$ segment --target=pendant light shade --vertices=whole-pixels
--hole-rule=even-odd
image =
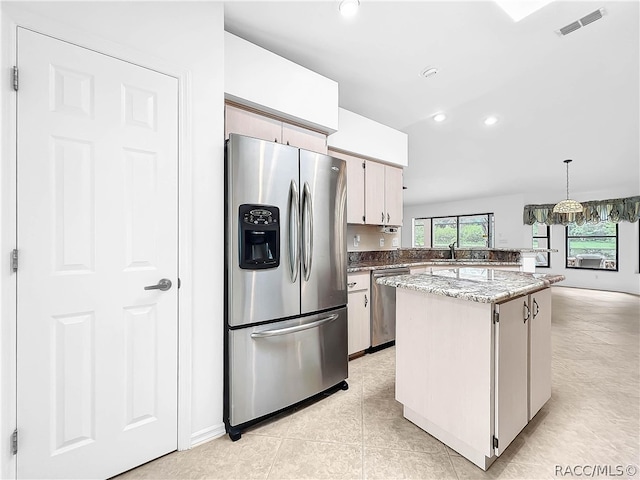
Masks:
[[[553,213],[559,213],[563,214],[572,213],[578,213],[583,212],[583,206],[578,202],[569,198],[569,163],[573,160],[568,159],[563,161],[566,165],[567,174],[567,198],[556,204],[553,209]]]

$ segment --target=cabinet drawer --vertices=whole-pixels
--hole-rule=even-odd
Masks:
[[[355,273],[348,274],[347,279],[348,292],[366,289],[368,290],[370,287],[370,274],[367,270],[367,272],[363,272]]]

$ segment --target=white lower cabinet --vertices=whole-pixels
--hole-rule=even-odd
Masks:
[[[370,347],[370,272],[359,272],[357,273],[348,274],[347,287],[348,285],[348,354],[351,355],[361,352]]]
[[[499,314],[499,320],[496,324],[496,436],[501,442],[495,453],[499,456],[517,435],[551,397],[551,290],[547,288],[495,306]]]
[[[528,419],[532,419],[541,408],[551,397],[551,380],[552,376],[551,369],[552,352],[551,341],[551,289],[547,288],[529,295],[531,319],[528,323],[529,331],[529,410]]]
[[[405,417],[480,467],[485,470],[501,455],[551,396],[551,289],[547,288],[498,304],[484,303],[399,288],[396,292],[397,312],[396,337],[396,399],[402,404]],[[411,272],[420,273],[419,266]]]

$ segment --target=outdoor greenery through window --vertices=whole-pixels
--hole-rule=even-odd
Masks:
[[[414,218],[413,241],[413,247],[447,248],[455,241],[458,248],[486,248],[493,245],[492,233],[493,229],[493,213],[472,215],[428,218]]]
[[[610,222],[601,222],[594,224],[587,223],[583,225],[569,224],[566,228],[567,237],[566,256],[566,268],[577,268],[598,269],[618,271],[618,224]]]
[[[533,229],[533,239],[532,244],[533,248],[543,248],[547,249],[550,248],[550,228],[548,225],[540,223],[534,223],[532,227]],[[535,260],[536,267],[550,267],[550,252],[537,252]]]

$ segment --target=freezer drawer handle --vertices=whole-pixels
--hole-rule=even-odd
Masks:
[[[319,326],[330,322],[337,319],[339,315],[337,314],[332,314],[332,315],[310,323],[281,329],[269,330],[260,332],[256,332],[251,334],[251,338],[262,338],[276,336],[285,335],[309,329],[314,328]]]
[[[299,198],[298,189],[295,180],[292,180],[290,185],[289,200],[289,260],[291,272],[291,282],[295,283],[297,279],[299,267],[299,244],[298,237],[300,229]]]

